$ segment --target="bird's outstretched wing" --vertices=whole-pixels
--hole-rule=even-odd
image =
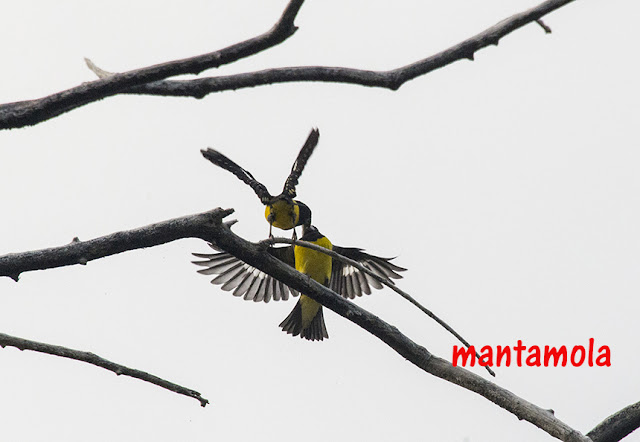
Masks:
[[[232,173],[242,181],[251,187],[257,195],[263,204],[268,204],[273,198],[265,186],[254,178],[252,174],[221,153],[211,148],[207,148],[206,150],[201,150],[202,155],[211,162],[217,166],[222,168]]]
[[[233,291],[234,296],[242,297],[246,300],[270,302],[271,298],[275,301],[289,299],[289,295],[298,296],[298,292],[272,277],[225,252],[211,254],[192,253],[203,261],[193,261],[194,264],[207,267],[197,272],[207,275],[218,275],[211,282],[222,287],[226,291]],[[371,286],[375,289],[382,289],[383,285],[376,279],[352,266],[333,259],[332,264],[332,274],[329,287],[335,292],[345,298],[352,299],[363,294],[372,294]],[[368,254],[357,248],[348,248],[333,246],[334,251],[359,263],[376,274],[389,280],[403,278],[397,273],[407,270],[390,262],[392,258],[384,258]],[[286,247],[271,247],[267,249],[272,255],[291,266],[295,268],[294,246]],[[213,249],[218,250],[215,246],[211,245]]]
[[[333,291],[348,299],[353,299],[364,294],[371,295],[371,288],[380,289],[384,286],[378,280],[352,266],[333,259],[330,287]],[[334,246],[333,251],[353,260],[357,262],[374,273],[392,282],[391,279],[399,279],[403,277],[396,272],[406,271],[406,269],[398,266],[390,262],[393,258],[385,258],[372,255],[364,252],[358,248],[347,248]]]
[[[289,175],[285,182],[282,193],[275,197],[270,194],[265,186],[254,178],[251,173],[215,149],[209,148],[201,150],[202,155],[212,163],[230,172],[252,188],[259,198],[262,203],[266,205],[272,203],[276,200],[285,198],[289,201],[296,197],[296,187],[306,164],[318,143],[319,139],[319,131],[315,127],[311,131],[305,143],[301,149],[292,167]]]
[[[232,295],[256,302],[268,302],[272,299],[276,301],[289,299],[289,295],[298,296],[298,292],[272,277],[225,252],[210,254],[193,253],[193,255],[204,260],[192,261],[196,265],[206,267],[197,272],[206,275],[217,275],[210,283],[220,285],[223,291],[234,291]],[[270,254],[293,267],[295,262],[293,247],[271,247],[267,249]],[[209,244],[215,250],[220,250],[213,245]]]
[[[301,149],[292,167],[290,174],[285,182],[281,196],[292,198],[296,198],[296,190],[295,188],[307,162],[318,143],[319,139],[319,132],[317,128],[311,130],[305,143]]]

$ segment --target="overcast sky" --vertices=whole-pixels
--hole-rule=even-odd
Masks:
[[[552,35],[532,23],[476,54],[475,62],[460,61],[391,91],[336,84],[286,84],[214,94],[202,99],[118,96],[89,105],[33,127],[0,132],[0,254],[64,245],[77,236],[83,240],[221,206],[236,208],[235,232],[250,240],[264,239],[268,231],[261,205],[249,187],[201,158],[200,149],[213,146],[244,166],[276,194],[311,127],[320,128],[321,140],[301,179],[298,194],[314,211],[314,224],[337,245],[362,247],[410,269],[398,284],[478,345],[587,345],[589,337],[611,348],[611,368],[498,368],[495,382],[542,407],[554,409],[559,418],[584,433],[612,413],[640,399],[639,358],[637,338],[640,279],[639,68],[637,57],[639,4],[631,0],[603,2],[579,0],[547,16]],[[0,332],[88,351],[200,391],[212,403],[203,410],[195,400],[79,362],[8,348],[0,350],[2,439],[21,441],[168,441],[395,440],[474,441],[552,440],[547,434],[475,394],[420,371],[367,332],[329,311],[324,314],[330,339],[319,343],[288,337],[277,326],[294,306],[293,301],[255,305],[214,287],[190,262],[192,252],[207,252],[204,241],[189,239],[75,266],[23,274],[18,283],[0,278]],[[0,103],[41,97],[94,79],[82,57],[109,71],[124,71],[211,51],[264,32],[278,19],[287,1],[187,1],[170,6],[155,2],[108,1],[8,2],[0,15],[0,33],[3,37]],[[219,70],[225,74],[282,66],[327,65],[381,70],[395,68],[437,52],[539,2],[521,0],[474,2],[308,0],[297,17],[298,33],[276,48]],[[357,302],[439,356],[450,359],[455,339],[395,293],[385,289]]]

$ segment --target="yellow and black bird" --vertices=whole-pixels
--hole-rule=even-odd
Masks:
[[[322,305],[301,293],[300,298],[292,311],[280,325],[284,331],[295,336],[299,335],[303,338],[310,340],[322,340],[328,336],[323,317]],[[329,286],[332,274],[332,257],[315,250],[299,246],[294,246],[294,264],[296,269],[325,286]],[[314,227],[305,225],[303,227],[303,234],[301,240],[309,242],[331,250],[332,246],[331,242]]]
[[[270,247],[266,250],[275,257],[331,289],[343,297],[353,299],[358,296],[371,293],[371,287],[378,289],[384,287],[378,280],[348,264],[344,264],[323,253],[298,245],[282,247]],[[289,299],[289,294],[297,296],[298,292],[279,281],[225,252],[211,254],[193,253],[193,255],[204,260],[192,262],[205,268],[197,272],[207,275],[217,275],[211,282],[218,285],[225,291],[233,291],[233,295],[257,302],[268,302],[272,299],[276,301]],[[407,270],[390,262],[391,258],[383,258],[368,254],[358,248],[348,248],[335,246],[311,224],[310,210],[309,216],[303,220],[303,235],[301,239],[331,250],[358,262],[380,277],[398,279],[403,277],[396,272]],[[323,317],[322,305],[302,294],[295,307],[279,326],[289,334],[310,340],[322,340],[328,336]]]
[[[221,153],[211,148],[201,151],[202,155],[214,164],[230,172],[251,187],[265,206],[265,217],[270,224],[269,235],[272,238],[272,227],[274,226],[283,230],[295,229],[292,237],[296,238],[295,227],[303,224],[303,220],[307,218],[308,207],[300,201],[295,200],[296,194],[296,186],[306,164],[318,143],[319,133],[318,129],[312,129],[305,143],[301,149],[284,184],[283,190],[278,196],[272,196],[264,185],[255,179],[252,174]]]
[[[303,234],[301,239],[331,250],[356,261],[380,277],[397,279],[402,277],[396,272],[407,270],[389,262],[391,258],[383,258],[368,254],[361,249],[335,246],[311,224],[311,209],[299,200],[295,200],[298,180],[319,139],[319,131],[313,128],[299,153],[281,194],[275,197],[270,194],[264,185],[255,179],[252,174],[219,152],[210,148],[201,151],[204,157],[216,165],[230,172],[252,188],[266,207],[265,216],[270,225],[269,236],[272,237],[272,226],[285,230],[294,229],[293,237],[296,238],[295,227],[302,226]],[[267,252],[346,298],[353,298],[371,293],[371,286],[379,290],[384,286],[376,279],[350,265],[346,265],[320,252],[299,246],[269,247]],[[279,281],[225,252],[211,254],[194,253],[194,256],[205,259],[193,263],[207,268],[198,271],[207,275],[217,275],[211,282],[222,286],[225,291],[233,291],[233,295],[257,302],[268,302],[272,299],[276,301],[289,299],[289,294],[297,296],[298,292]],[[328,336],[323,317],[322,305],[302,294],[297,304],[280,326],[287,333],[310,340],[322,340]],[[215,245],[209,244],[212,248],[219,251]]]

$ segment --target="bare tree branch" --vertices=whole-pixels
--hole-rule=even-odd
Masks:
[[[70,243],[64,246],[20,253],[16,253],[0,256],[0,276],[7,276],[17,281],[21,273],[28,271],[39,270],[79,264],[84,265],[89,261],[131,250],[159,245],[179,239],[191,237],[207,239],[209,236],[204,235],[203,227],[212,224],[220,224],[222,219],[232,213],[233,209],[224,210],[219,208],[201,214],[174,219],[127,231],[123,231],[86,241],[80,241],[76,238]]]
[[[182,74],[198,74],[204,70],[221,66],[255,54],[282,42],[292,35],[297,29],[294,25],[294,20],[304,1],[305,0],[291,0],[278,21],[268,32],[217,51],[194,57],[169,62],[113,75],[66,90],[43,98],[0,105],[0,129],[16,128],[39,123],[84,105],[121,92],[132,87]]]
[[[66,246],[34,252],[0,256],[0,275],[18,275],[24,271],[76,264],[128,250],[148,247],[181,238],[192,237],[200,238],[213,243],[250,265],[272,276],[317,301],[366,330],[384,342],[406,359],[426,372],[477,393],[522,419],[527,420],[553,436],[565,441],[588,441],[589,439],[559,420],[551,413],[523,399],[483,378],[436,356],[404,335],[395,327],[338,295],[270,255],[266,250],[266,245],[251,243],[235,235],[221,219],[232,211],[217,209],[212,211],[176,219],[129,231],[121,232],[84,242],[74,242]]]
[[[362,272],[367,274],[403,297],[444,328],[468,348],[472,345],[444,321],[410,295],[398,287],[389,279],[381,276],[373,272],[356,261],[346,257],[336,252],[309,242],[285,238],[271,238],[261,241],[261,243],[268,244],[282,243],[296,245],[314,250],[332,257],[337,260],[352,266]],[[490,375],[495,377],[495,373],[490,367],[485,365],[484,367]],[[479,354],[476,350],[476,358],[481,359]]]
[[[203,408],[210,402],[207,399],[203,398],[199,392],[186,388],[140,370],[130,368],[107,360],[89,352],[80,351],[60,346],[43,343],[24,339],[0,333],[0,346],[3,348],[7,346],[15,347],[21,350],[29,350],[76,360],[88,363],[111,371],[118,375],[130,376],[161,387],[176,393],[191,397],[199,401]]]
[[[264,243],[251,243],[234,234],[222,219],[234,210],[215,209],[211,211],[175,219],[128,231],[120,232],[83,242],[75,241],[65,246],[32,252],[12,254],[0,257],[0,276],[16,276],[25,271],[85,263],[93,259],[144,247],[149,247],[182,238],[199,238],[215,244],[250,265],[268,274],[301,292],[366,330],[381,340],[414,365],[428,373],[474,392],[559,439],[566,441],[587,441],[591,440],[555,417],[552,413],[525,400],[505,389],[483,378],[434,355],[404,335],[395,327],[338,295],[270,255]],[[595,441],[618,440],[638,426],[640,403],[631,406],[609,418],[589,433]],[[14,345],[6,341],[9,337],[0,334],[0,345]],[[28,348],[20,343],[17,348]]]
[[[586,435],[595,442],[616,442],[621,440],[640,427],[640,401],[629,406],[610,416],[598,425]]]
[[[185,96],[201,98],[208,94],[228,90],[233,90],[271,84],[293,82],[325,82],[344,83],[397,90],[406,82],[462,59],[473,59],[475,51],[491,45],[496,45],[501,38],[517,29],[535,21],[549,33],[551,29],[541,21],[541,17],[573,1],[574,0],[548,0],[533,8],[505,19],[484,31],[439,53],[406,66],[387,71],[376,71],[336,67],[321,66],[276,68],[227,76],[210,77],[191,80],[168,80],[144,84],[122,92],[126,94],[137,94],[167,96]],[[88,63],[89,68],[100,77],[110,73]]]
[[[88,62],[89,66],[100,79],[39,99],[0,105],[0,129],[15,128],[39,123],[81,106],[106,97],[122,93],[170,96],[186,96],[201,98],[210,93],[276,83],[310,81],[345,83],[396,90],[406,82],[461,59],[473,59],[475,51],[490,45],[497,45],[500,38],[575,0],[548,0],[535,7],[504,20],[476,35],[439,53],[406,66],[388,71],[375,71],[333,67],[290,67],[265,70],[235,75],[205,78],[187,81],[159,81],[169,77],[182,74],[197,74],[206,69],[218,67],[255,54],[278,44],[285,40],[295,32],[294,20],[304,0],[291,0],[279,21],[271,30],[261,35],[218,51],[195,57],[170,62],[127,72],[111,74]]]
[[[564,441],[588,441],[590,440],[555,417],[552,413],[533,404],[519,397],[507,390],[491,382],[460,367],[453,367],[451,363],[432,354],[425,348],[419,345],[404,335],[395,327],[333,292],[305,275],[286,265],[268,253],[263,245],[251,243],[239,237],[222,223],[209,241],[248,264],[274,277],[289,286],[310,297],[333,311],[358,325],[384,342],[407,360],[426,372],[479,394],[499,406],[514,414],[519,418],[530,422],[555,437]]]
[[[130,250],[157,245],[182,238],[197,237],[214,243],[251,265],[304,293],[373,334],[419,368],[431,374],[479,394],[522,419],[527,420],[558,439],[570,441],[610,441],[622,439],[640,425],[640,403],[632,405],[609,417],[590,432],[586,437],[559,420],[551,413],[478,376],[439,358],[401,333],[398,329],[280,262],[266,252],[262,246],[250,243],[233,234],[221,221],[233,210],[217,210],[172,220],[83,242],[75,240],[69,245],[36,251],[0,256],[0,276],[8,276],[17,281],[21,272],[78,264]],[[490,45],[498,45],[499,39],[534,20],[549,33],[551,31],[540,18],[574,0],[548,0],[533,8],[504,20],[479,34],[435,55],[406,66],[388,71],[372,71],[334,67],[292,67],[187,81],[161,81],[172,76],[202,71],[236,61],[277,45],[297,31],[293,22],[304,0],[291,0],[280,19],[271,30],[261,35],[212,53],[122,73],[111,74],[94,66],[94,70],[101,79],[44,98],[0,105],[0,129],[37,124],[76,108],[109,96],[124,93],[202,97],[213,92],[284,82],[301,81],[341,82],[396,90],[406,82],[464,58],[472,60],[476,51]],[[209,402],[197,393],[144,372],[119,365],[89,353],[0,334],[0,346],[12,346],[88,362],[114,372],[138,378],[199,400],[203,407]]]

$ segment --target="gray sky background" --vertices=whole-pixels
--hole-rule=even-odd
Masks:
[[[337,245],[362,247],[410,269],[399,285],[445,319],[476,345],[586,345],[589,338],[612,349],[611,368],[497,368],[497,383],[542,407],[554,409],[558,417],[584,433],[613,412],[640,399],[637,333],[640,246],[638,101],[637,22],[640,5],[630,0],[603,2],[581,0],[545,17],[551,36],[533,23],[476,54],[476,62],[461,61],[406,84],[397,92],[336,84],[286,84],[210,95],[203,99],[120,96],[105,99],[34,127],[0,132],[0,199],[0,254],[63,245],[76,236],[83,240],[221,206],[236,208],[236,232],[250,240],[264,239],[268,230],[262,207],[249,187],[201,158],[200,148],[215,147],[248,169],[276,193],[311,127],[320,127],[321,141],[301,179],[297,194],[314,210],[314,223]],[[329,311],[324,314],[331,339],[318,344],[288,337],[277,326],[295,303],[252,304],[235,298],[196,273],[189,253],[209,250],[202,240],[185,240],[72,267],[23,274],[18,284],[6,278],[0,280],[0,332],[89,351],[200,391],[212,403],[203,410],[195,400],[82,363],[10,348],[0,350],[2,439],[23,441],[210,440],[526,441],[552,438],[475,394],[423,373],[366,332]],[[175,5],[115,0],[105,4],[78,1],[16,2],[2,6],[0,29],[3,38],[0,103],[36,98],[95,79],[82,60],[85,55],[105,70],[123,71],[219,49],[267,30],[277,20],[287,1],[186,1]],[[308,0],[296,21],[300,31],[279,47],[218,70],[222,74],[293,65],[328,65],[387,70],[433,54],[539,2],[533,1],[443,2]],[[450,359],[454,339],[395,293],[385,290],[357,302],[439,356]]]

